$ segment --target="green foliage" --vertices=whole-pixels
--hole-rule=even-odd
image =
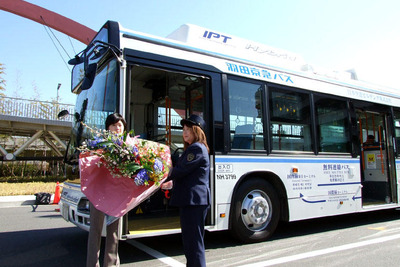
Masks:
[[[69,179],[75,179],[79,177],[79,173],[78,169],[68,165],[67,166],[64,174],[64,164],[60,163],[61,166],[51,165],[46,162],[28,162],[24,161],[4,162],[4,161],[0,163],[0,182],[38,182],[36,181],[44,182],[63,181]]]
[[[69,180],[68,179],[62,176],[47,176],[27,177],[12,177],[8,176],[10,177],[0,177],[0,183],[19,183],[38,182],[46,182],[44,183],[53,182],[63,182],[67,180]]]

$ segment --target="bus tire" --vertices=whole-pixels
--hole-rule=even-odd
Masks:
[[[253,243],[267,240],[274,232],[278,224],[280,216],[280,205],[278,196],[272,185],[265,180],[258,178],[254,178],[246,181],[239,187],[234,197],[233,204],[233,213],[231,217],[231,230],[234,236],[245,243]]]

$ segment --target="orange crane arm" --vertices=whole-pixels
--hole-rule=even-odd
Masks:
[[[0,0],[0,9],[26,18],[34,21],[41,24],[48,26],[73,38],[87,45],[95,36],[97,32],[75,21],[56,13],[36,5],[20,0]]]

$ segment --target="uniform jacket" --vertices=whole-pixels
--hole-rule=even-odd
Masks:
[[[187,147],[187,148],[179,159],[176,165],[172,170],[169,176],[168,180],[173,180],[173,191],[170,202],[170,205],[178,207],[196,205],[210,205],[209,175],[209,156],[206,148],[204,144],[197,142]]]

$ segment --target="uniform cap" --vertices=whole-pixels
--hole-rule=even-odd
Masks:
[[[199,126],[204,132],[205,130],[205,126],[206,126],[205,122],[200,116],[192,114],[188,119],[184,119],[180,122],[182,126],[187,125],[194,125]]]

